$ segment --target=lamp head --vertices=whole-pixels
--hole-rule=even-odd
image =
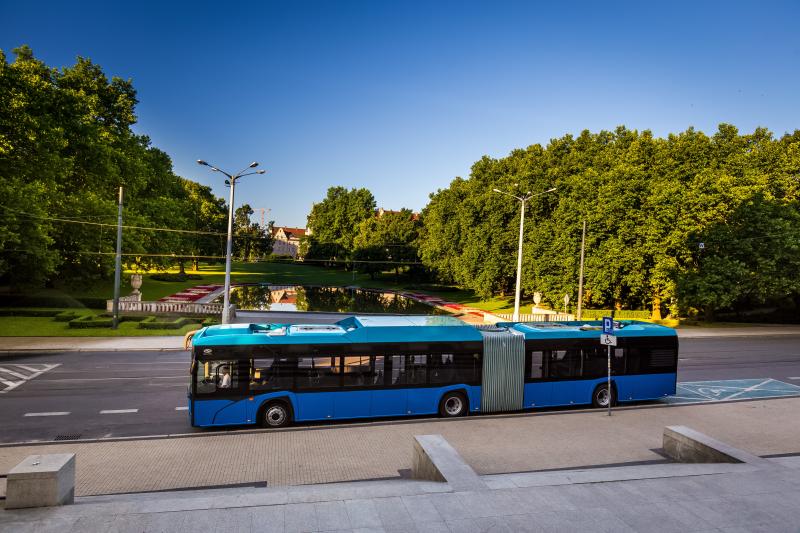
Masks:
[[[259,170],[255,173],[258,174],[265,174],[266,172],[266,170],[265,170],[261,169],[263,170]]]
[[[213,172],[217,172],[221,171],[219,169],[215,167],[211,167],[211,169]]]
[[[252,162],[249,166],[249,168],[253,168],[257,167],[259,163],[254,161],[255,162]]]
[[[197,163],[204,166],[210,166],[206,161],[202,160],[197,160]]]

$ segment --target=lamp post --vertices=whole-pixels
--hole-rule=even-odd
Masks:
[[[264,174],[266,170],[261,170],[250,172],[246,172],[250,169],[258,166],[258,162],[253,162],[241,171],[233,175],[226,172],[210,164],[203,160],[197,160],[197,164],[210,167],[213,172],[219,172],[228,177],[228,181],[230,185],[230,194],[228,224],[226,259],[226,266],[224,287],[222,321],[223,325],[230,323],[230,284],[232,251],[233,211],[236,181],[242,177],[255,174]]]
[[[514,310],[512,320],[515,322],[519,320],[521,285],[522,254],[523,250],[523,239],[525,203],[532,198],[546,194],[555,191],[555,186],[545,191],[535,194],[528,192],[523,196],[518,196],[495,188],[492,192],[500,193],[520,201],[521,205],[519,238],[517,264],[516,286]]]

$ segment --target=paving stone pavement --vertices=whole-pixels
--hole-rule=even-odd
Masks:
[[[398,477],[411,467],[413,435],[442,434],[479,475],[637,462],[664,462],[658,451],[664,426],[685,425],[720,440],[759,455],[800,453],[800,426],[797,422],[800,397],[752,402],[620,410],[609,417],[602,411],[586,410],[548,414],[525,414],[502,417],[469,417],[446,421],[435,418],[372,424],[345,424],[299,427],[284,431],[233,432],[210,432],[192,437],[80,443],[76,442],[0,447],[0,474],[4,474],[30,454],[77,453],[77,496],[267,482],[268,486],[325,483]]]
[[[604,475],[608,481],[590,482],[590,471],[564,471],[559,478],[539,473],[486,476],[501,488],[453,493],[447,484],[406,480],[388,480],[276,488],[243,488],[85,497],[76,499],[76,505],[44,509],[0,511],[0,532],[137,532],[182,531],[283,532],[346,531],[407,532],[665,532],[800,532],[800,457],[774,459],[766,469],[745,465],[660,465],[614,468]],[[540,486],[525,486],[532,481]]]

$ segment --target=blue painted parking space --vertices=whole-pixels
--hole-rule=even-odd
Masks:
[[[661,401],[672,404],[699,403],[736,400],[783,397],[792,396],[800,396],[800,386],[769,378],[762,378],[758,379],[719,380],[711,381],[685,382],[678,382],[675,396],[666,397]]]

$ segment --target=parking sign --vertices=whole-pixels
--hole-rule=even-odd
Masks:
[[[603,334],[613,335],[613,321],[612,317],[603,317],[602,322],[603,320],[603,328],[602,330]]]

